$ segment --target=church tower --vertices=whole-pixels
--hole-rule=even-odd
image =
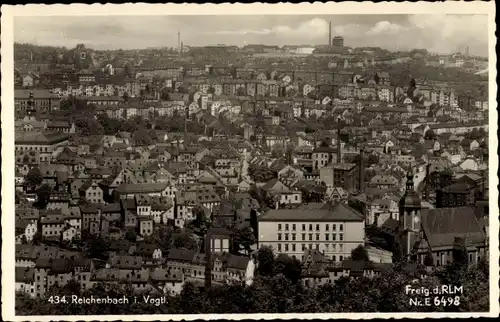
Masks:
[[[413,247],[418,238],[420,229],[421,221],[420,223],[421,200],[414,188],[414,184],[413,180],[414,176],[411,167],[407,174],[406,189],[405,193],[399,203],[399,221],[397,237],[397,241],[402,257],[406,257],[410,255]]]
[[[34,100],[34,96],[33,92],[30,92],[28,102],[27,100],[26,115],[26,119],[29,120],[34,120],[35,118],[36,112],[36,108]]]

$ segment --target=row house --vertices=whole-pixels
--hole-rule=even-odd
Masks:
[[[136,195],[141,194],[152,196],[164,197],[169,196],[171,188],[169,183],[142,183],[134,184],[130,183],[130,184],[123,183],[117,187],[114,191],[120,196],[120,199],[133,199]]]
[[[377,95],[374,97],[378,97],[379,101],[392,102],[390,103],[394,102],[394,91],[389,87],[379,87],[377,91]]]
[[[458,107],[458,98],[454,91],[448,91],[440,90],[438,91],[432,91],[430,97],[431,95],[431,102],[440,106],[445,106]]]
[[[96,79],[95,74],[93,71],[86,69],[77,72],[78,82],[82,84],[91,83],[91,82],[95,82]]]
[[[52,133],[32,132],[16,132],[15,139],[15,150],[21,152],[31,152],[38,153],[38,158],[39,162],[49,162],[52,158],[52,154],[58,146],[62,146],[67,144],[68,140],[68,135],[64,133],[56,132]]]
[[[191,76],[192,77],[205,75],[207,72],[204,66],[192,65],[187,65],[189,66],[184,66],[182,69],[183,75],[189,77]]]
[[[16,117],[23,117],[29,113],[27,112],[35,112],[41,114],[49,113],[55,110],[59,110],[61,98],[47,90],[38,89],[36,90],[18,90],[16,89],[14,93],[14,106],[16,114]]]
[[[124,102],[124,101],[123,97],[117,96],[89,96],[87,97],[80,97],[78,98],[84,101],[86,101],[87,105],[94,104],[98,106],[116,106]]]

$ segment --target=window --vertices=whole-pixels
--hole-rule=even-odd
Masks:
[[[309,241],[312,241],[313,236],[312,238],[313,235],[310,233],[309,234]]]
[[[288,231],[289,229],[289,225],[287,224],[285,224],[285,230]]]
[[[332,233],[332,241],[336,241],[336,236],[338,235],[334,233],[333,235]]]
[[[292,244],[292,251],[295,252],[296,250],[296,245],[294,244]]]
[[[281,248],[281,244],[277,244],[277,247],[278,251],[281,251],[282,247]]]
[[[328,241],[329,239],[329,234],[325,234],[325,240]]]
[[[329,229],[329,224],[326,224],[325,226],[325,230],[328,231]]]
[[[281,231],[282,229],[282,225],[280,224],[278,224],[278,231]]]
[[[339,234],[339,241],[343,241],[343,234]]]
[[[319,241],[320,239],[320,235],[318,232],[316,235],[316,240]]]
[[[296,224],[292,224],[292,231],[295,231],[296,229]]]
[[[310,231],[314,229],[313,228],[312,224],[309,224],[309,229]]]
[[[339,261],[343,261],[343,256],[341,255],[339,255]]]
[[[312,249],[313,248],[313,244],[309,244],[309,249]]]
[[[298,201],[298,195],[295,195],[295,201]]]
[[[302,244],[302,251],[305,251],[306,247],[306,245],[304,244]],[[303,259],[302,258],[302,260],[303,260]]]
[[[282,240],[282,234],[280,233],[278,233],[278,240]]]
[[[340,224],[339,227],[339,231],[343,231],[343,224]]]
[[[332,259],[335,263],[336,259],[336,255],[332,255]]]
[[[289,234],[287,233],[284,234],[285,240],[289,240]]]
[[[305,231],[306,229],[306,225],[304,224],[302,224],[302,230]]]
[[[319,250],[320,246],[320,244],[316,244],[316,250]]]
[[[320,229],[320,225],[318,224],[316,224],[316,231],[319,231]]]
[[[295,241],[296,239],[296,234],[294,233],[292,233],[292,240]]]
[[[336,231],[336,224],[333,224],[332,226],[332,230],[335,231]]]
[[[289,246],[290,245],[286,244],[283,246],[285,247],[285,251],[288,252],[289,250]]]
[[[306,240],[306,234],[304,233],[302,233],[302,240]]]

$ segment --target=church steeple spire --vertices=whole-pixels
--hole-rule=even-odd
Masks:
[[[405,194],[406,194],[410,193],[415,192],[414,189],[414,182],[413,180],[414,176],[412,167],[411,166],[409,170],[407,173],[406,189]]]

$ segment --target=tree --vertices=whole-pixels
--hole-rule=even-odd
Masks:
[[[201,206],[198,205],[193,208],[192,212],[195,219],[190,223],[190,227],[200,236],[204,236],[208,228],[207,215],[205,212],[205,208]]]
[[[262,276],[272,276],[275,268],[275,260],[274,256],[273,251],[269,246],[264,246],[259,249],[257,253],[257,273]]]
[[[120,131],[120,130],[122,126],[122,122],[118,120],[111,118],[109,118],[106,113],[105,115],[104,113],[98,115],[98,120],[99,124],[103,127],[104,134],[107,135],[113,135]]]
[[[132,76],[134,75],[134,71],[132,65],[130,63],[126,63],[124,67],[125,74],[131,77]]]
[[[33,167],[35,168],[31,168],[26,176],[26,185],[29,190],[31,190],[35,189],[40,185],[41,185],[43,181],[43,177],[38,167]]]
[[[75,120],[75,124],[77,131],[77,133],[83,136],[100,135],[104,133],[104,129],[102,125],[92,116],[83,116],[76,119]]]
[[[198,251],[198,244],[191,233],[184,232],[179,234],[174,237],[173,246],[178,249],[182,249]]]
[[[44,184],[36,190],[37,200],[37,207],[41,209],[44,209],[47,205],[48,202],[50,198],[50,196],[53,190],[49,185],[45,184]]]
[[[426,131],[424,137],[427,140],[435,140],[437,137],[433,130],[431,129],[430,129]]]
[[[279,254],[275,261],[275,265],[274,269],[275,271],[274,275],[282,274],[292,282],[292,284],[296,284],[300,279],[302,272],[301,264],[296,258],[292,258],[285,254]]]
[[[137,238],[137,234],[132,230],[128,230],[125,234],[125,239],[131,242],[135,242]]]
[[[87,245],[85,249],[85,254],[87,258],[94,258],[103,260],[107,260],[109,255],[108,253],[109,249],[109,243],[107,240],[99,238],[91,238]]]
[[[277,173],[269,168],[262,166],[258,166],[251,164],[248,169],[248,174],[253,181],[258,182],[266,182],[273,179],[277,177]]]
[[[368,157],[367,163],[369,167],[370,166],[376,164],[380,163],[379,162],[379,159],[377,155],[373,154],[370,154]]]
[[[123,94],[123,98],[126,102],[127,101],[129,100],[129,96],[128,92],[124,92]]]
[[[251,252],[251,246],[255,244],[256,240],[253,229],[249,226],[243,226],[245,227],[237,228],[233,228],[232,237],[236,252],[237,251],[242,247],[244,248],[247,254]]]
[[[468,253],[466,247],[464,243],[460,243],[460,241],[456,241],[452,251],[452,256],[454,265],[456,265],[458,269],[459,268],[467,267],[469,263],[468,258]]]
[[[366,249],[363,245],[359,245],[351,251],[351,259],[357,261],[370,261],[370,259],[368,253]]]
[[[314,133],[315,131],[315,129],[314,129],[308,125],[307,125],[304,131],[306,134]]]

